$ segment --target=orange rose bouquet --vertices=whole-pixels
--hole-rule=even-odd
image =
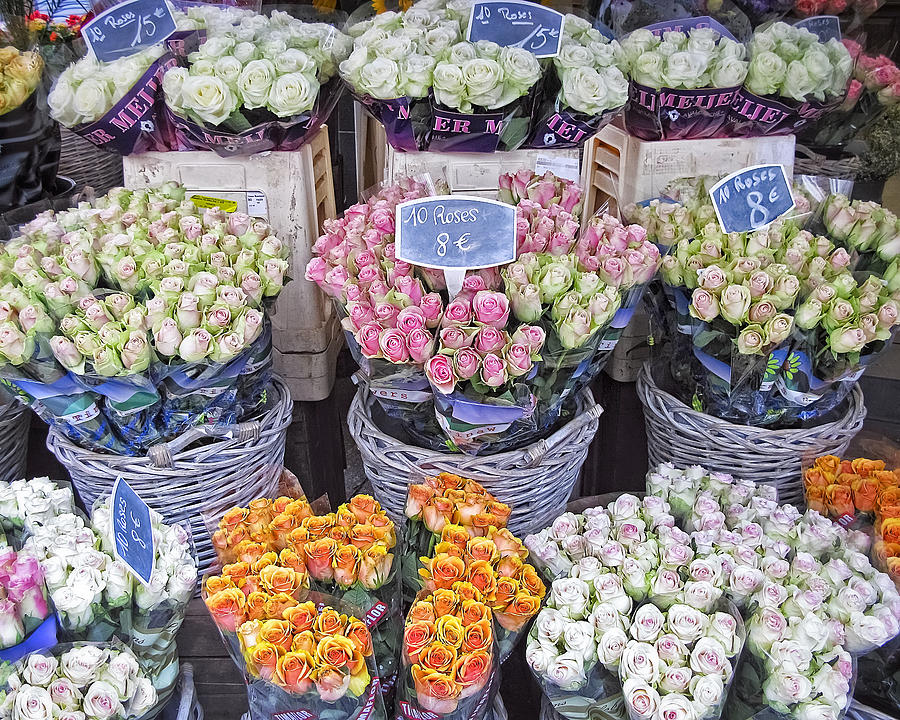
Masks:
[[[524,545],[505,528],[490,528],[488,536],[470,536],[465,526],[447,523],[442,529],[433,557],[420,559],[423,566],[419,572],[425,589],[432,592],[451,589],[462,583],[477,595],[477,599],[489,607],[496,622],[500,657],[505,659],[509,655],[526,623],[537,614],[546,591],[543,583],[534,567],[524,562],[529,554]]]
[[[474,585],[457,580],[451,588],[437,589],[430,593],[423,592],[413,604],[407,616],[403,635],[402,680],[398,688],[397,720],[419,720],[424,717],[466,720],[482,720],[489,714],[494,696],[499,688],[499,664],[493,632],[491,609]]]
[[[283,712],[308,711],[311,717],[327,717],[331,720],[346,720],[364,717],[386,720],[378,675],[374,663],[372,638],[364,621],[344,612],[344,604],[337,598],[313,592],[310,600],[285,608],[278,619],[245,619],[236,629],[245,674],[248,679],[248,699],[253,717],[271,717]]]
[[[817,457],[813,465],[804,471],[804,483],[808,507],[846,527],[861,515],[864,521],[870,520],[876,510],[876,502],[880,491],[889,488],[897,488],[900,478],[895,472],[885,470],[885,461],[860,458],[844,460],[832,455]]]
[[[446,472],[433,476],[425,477],[422,483],[409,484],[405,513],[407,519],[404,540],[404,588],[408,602],[420,589],[418,574],[420,556],[433,556],[435,547],[439,542],[444,526],[451,524],[463,527],[468,535],[475,537],[487,536],[491,528],[500,529],[505,528],[511,512],[511,507],[499,501],[475,481]]]

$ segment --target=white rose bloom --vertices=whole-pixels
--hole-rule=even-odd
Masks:
[[[87,717],[99,720],[108,720],[125,714],[117,691],[110,683],[98,680],[90,685],[85,692],[82,704],[83,709]]]
[[[541,77],[542,71],[540,64],[536,58],[531,52],[516,47],[505,47],[499,52],[498,61],[503,71],[505,83],[513,88],[521,95],[525,94]]]
[[[654,643],[661,633],[665,622],[665,618],[662,613],[656,606],[651,603],[647,603],[638,608],[634,615],[629,631],[632,637],[639,642],[648,643]]]
[[[265,106],[269,93],[277,74],[273,63],[265,58],[251,61],[245,65],[238,79],[237,87],[242,97],[243,105],[249,109]]]
[[[53,720],[55,707],[46,689],[28,685],[24,685],[11,696],[13,704],[10,717],[14,720]]]
[[[793,717],[797,720],[837,720],[839,713],[829,703],[815,702],[802,703],[792,710]]]
[[[240,102],[237,96],[225,82],[216,77],[192,77],[186,79],[182,87],[182,106],[197,116],[201,121],[214,125],[218,125],[224,122],[238,107]]]
[[[143,677],[136,677],[134,680],[132,699],[128,709],[132,717],[140,717],[156,704],[158,699],[157,692],[149,678]]]
[[[770,649],[768,661],[771,667],[777,667],[789,672],[806,673],[813,659],[813,654],[808,648],[792,640],[783,640],[774,643]]]
[[[846,626],[846,640],[845,649],[850,652],[860,654],[881,646],[889,639],[884,622],[878,618],[859,612],[852,613]]]
[[[591,556],[587,556],[579,559],[576,565],[572,570],[572,577],[578,577],[591,585],[597,577],[608,572],[603,566],[598,558]]]
[[[210,60],[215,60],[229,54],[233,49],[235,45],[234,38],[224,36],[216,36],[208,37],[200,46],[198,50],[200,57]]]
[[[562,71],[562,87],[560,97],[564,103],[578,112],[594,115],[599,115],[605,110],[616,106],[615,102],[618,98],[612,99],[603,75],[591,67],[579,67]]]
[[[662,671],[659,683],[659,689],[664,693],[686,693],[689,687],[693,674],[691,669],[687,667],[671,666]]]
[[[562,690],[571,691],[581,689],[587,680],[585,673],[583,657],[579,653],[567,652],[557,657],[547,670],[547,678]]]
[[[683,591],[683,603],[699,610],[706,612],[712,608],[722,595],[722,591],[710,583],[703,581],[699,582],[695,581],[689,581],[685,583]]]
[[[559,541],[562,548],[572,560],[579,560],[585,557],[588,552],[588,546],[583,536],[577,535],[566,537]]]
[[[464,62],[461,69],[466,84],[469,102],[473,105],[479,106],[489,110],[502,107],[517,95],[508,96],[504,94],[504,73],[499,63],[493,59],[479,57]]]
[[[747,75],[748,69],[748,63],[740,59],[731,57],[724,57],[715,63],[711,70],[710,80],[713,87],[722,88],[732,87],[742,84]]]
[[[239,80],[243,67],[241,63],[233,56],[227,55],[217,59],[214,65],[213,71],[215,75],[234,88]]]
[[[73,109],[81,118],[81,122],[92,122],[100,118],[113,104],[113,99],[109,85],[106,81],[89,78],[81,82],[75,91],[73,101]]]
[[[400,81],[400,72],[398,64],[393,60],[377,57],[360,71],[359,82],[359,90],[379,99],[392,99],[401,96]]]
[[[786,672],[776,668],[768,677],[763,680],[763,696],[766,701],[773,705],[776,709],[790,706],[804,701],[811,696],[812,685],[809,679],[801,674]]]
[[[567,623],[563,633],[563,641],[567,651],[568,652],[580,653],[584,658],[586,662],[592,661],[595,655],[594,628],[592,624],[586,621],[576,621]]]
[[[656,641],[654,646],[661,661],[670,666],[674,665],[679,666],[684,664],[689,657],[689,652],[686,645],[674,634],[669,633],[660,636]]]
[[[58,660],[52,656],[45,656],[38,653],[35,653],[28,656],[26,661],[20,672],[24,682],[30,685],[46,687],[50,683],[53,678],[58,666]]]
[[[538,641],[529,640],[526,647],[525,658],[530,668],[538,675],[546,675],[549,668],[559,654],[553,646],[546,645]]]
[[[709,619],[705,614],[694,608],[683,604],[676,603],[669,608],[666,620],[666,631],[674,634],[683,642],[689,644],[703,636]]]
[[[535,621],[535,626],[538,638],[540,642],[550,645],[556,644],[560,639],[568,621],[566,616],[558,610],[554,608],[546,607],[538,615]]]
[[[597,654],[600,662],[609,669],[618,666],[623,652],[629,641],[627,635],[621,628],[614,627],[605,630],[600,637],[597,646]]]
[[[698,716],[691,702],[685,695],[675,693],[665,695],[660,698],[658,710],[657,712],[658,716],[667,720],[696,720]]]
[[[593,51],[577,42],[571,42],[561,46],[558,56],[553,60],[558,70],[593,66],[595,57]]]
[[[48,104],[50,108],[51,117],[67,127],[73,127],[81,122],[81,115],[74,109],[74,100],[75,88],[69,81],[61,76],[51,91],[48,96]],[[4,516],[12,517],[7,511]],[[15,504],[14,497],[12,501]]]
[[[74,81],[81,82],[90,78],[96,77],[102,73],[102,66],[99,61],[95,58],[93,54],[87,54],[75,63],[72,69],[72,78]]]
[[[232,54],[243,66],[257,58],[259,54],[255,43],[249,42],[240,42],[233,49]]]
[[[310,111],[315,104],[318,93],[318,83],[300,72],[295,72],[282,75],[276,79],[269,92],[267,105],[268,109],[279,117],[289,117]]]
[[[99,669],[106,661],[109,655],[109,651],[93,645],[85,645],[65,652],[60,658],[60,671],[62,676],[68,678],[77,688],[83,688],[93,682]]]
[[[163,78],[163,89],[165,100],[168,106],[176,110],[180,110],[183,108],[182,95],[182,91],[185,80],[189,77],[188,69],[176,67],[167,70]]]
[[[633,717],[639,720],[648,720],[659,716],[658,712],[661,700],[659,693],[648,683],[635,679],[626,679],[622,685],[623,693],[629,717]]]
[[[433,83],[433,72],[436,62],[434,58],[426,55],[413,54],[403,59],[400,73],[403,95],[410,97],[426,97]]]
[[[589,595],[589,586],[584,581],[577,578],[561,578],[554,581],[551,586],[550,601],[562,614],[571,619],[583,619],[586,614]]]
[[[828,626],[821,618],[814,614],[809,614],[801,618],[789,618],[790,637],[815,653],[821,651],[826,647],[830,634]]]
[[[708,675],[706,676],[696,676],[692,678],[689,687],[690,694],[693,698],[698,717],[703,717],[709,714],[708,710],[717,707],[724,697],[725,693],[724,681],[721,675]]]
[[[624,630],[624,625],[627,618],[621,614],[613,603],[606,602],[602,602],[595,605],[587,619],[596,630],[599,633],[612,629],[619,629]]]
[[[799,60],[794,60],[788,64],[782,88],[782,94],[792,99],[799,101],[805,100],[816,91],[816,83],[810,76],[808,71],[804,64]]]
[[[93,596],[82,594],[77,590],[68,586],[63,586],[52,592],[51,599],[58,612],[63,614],[66,626],[74,630],[81,630],[87,627],[94,619],[92,610]]]
[[[620,659],[619,672],[623,681],[634,678],[652,684],[658,683],[660,671],[660,662],[654,646],[649,644],[635,641],[630,641],[626,646]]]
[[[849,681],[837,670],[826,664],[822,666],[812,679],[815,692],[820,694],[822,699],[833,707],[842,709],[846,706],[850,689]]]

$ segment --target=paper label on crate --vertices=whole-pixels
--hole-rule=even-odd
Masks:
[[[232,213],[237,211],[238,205],[237,201],[223,199],[205,195],[192,195],[189,199],[193,202],[196,207],[205,209],[212,208],[220,208],[226,212]]]
[[[147,585],[153,570],[155,551],[150,508],[121,477],[118,477],[113,488],[111,504],[111,518],[115,557],[127,565],[131,571],[143,584]]]
[[[402,203],[397,208],[398,221],[395,238],[396,258],[412,264],[444,271],[451,299],[461,289],[466,270],[493,267],[515,261],[517,248],[516,231],[516,207],[495,200],[458,195],[421,198]]]
[[[491,41],[505,47],[517,47],[527,50],[540,58],[555,57],[559,52],[565,15],[557,11],[523,0],[481,0],[472,6],[466,39],[472,43],[482,40]]]
[[[575,182],[580,182],[580,165],[578,157],[564,157],[553,155],[541,154],[537,156],[535,167],[535,173],[540,176],[549,171],[560,178],[571,180]]]
[[[830,40],[835,39],[839,41],[842,39],[841,27],[839,17],[832,15],[822,15],[809,17],[794,23],[795,27],[807,29],[819,38],[820,42],[826,43]]]
[[[256,217],[268,218],[268,208],[266,196],[263,192],[257,191],[249,191],[246,193],[247,207],[247,214]]]
[[[791,187],[782,164],[752,166],[731,174],[720,181],[710,189],[709,193],[717,216],[724,232],[746,232],[764,228],[795,207]]]
[[[90,50],[99,61],[108,62],[133,55],[146,48],[163,42],[176,31],[176,25],[168,4],[165,0],[126,0],[102,12],[83,26],[81,34]]]

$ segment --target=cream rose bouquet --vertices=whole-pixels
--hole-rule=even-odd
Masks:
[[[298,148],[326,119],[338,98],[337,67],[350,51],[350,40],[334,28],[322,23],[304,23],[283,12],[273,11],[271,16],[245,16],[237,26],[207,30],[205,40],[187,58],[187,66],[168,69],[163,78],[163,93],[178,133],[179,144],[194,149],[212,149],[229,154],[221,145],[238,146],[240,155],[274,149],[291,150]],[[207,139],[209,133],[217,137],[213,143]]]
[[[622,56],[630,82],[628,103],[624,114],[626,126],[631,133],[645,140],[700,138],[717,136],[726,122],[730,105],[747,74],[746,48],[729,35],[723,27],[721,32],[711,27],[689,27],[686,31],[638,29],[620,40]]]
[[[74,497],[71,487],[59,487],[46,476],[28,480],[22,479],[6,483],[0,482],[0,522],[4,531],[16,534],[24,531],[34,524],[39,525],[60,514],[74,511]]]
[[[853,61],[848,50],[839,40],[833,39],[824,44],[809,30],[777,21],[765,28],[757,29],[750,42],[750,63],[746,81],[733,105],[729,121],[729,133],[744,136],[790,134],[799,132],[803,127],[832,109],[836,109],[844,99],[853,72]]]
[[[141,717],[157,704],[157,695],[149,678],[140,670],[137,660],[131,652],[119,644],[76,643],[56,646],[52,649],[33,653],[18,662],[7,679],[0,711],[0,718],[15,720],[27,718],[59,718],[63,720],[76,720],[88,717],[107,720],[123,720]]]
[[[43,60],[38,53],[29,51],[21,52],[13,46],[0,48],[0,115],[3,115],[21,106],[37,87],[41,80],[44,65]]]

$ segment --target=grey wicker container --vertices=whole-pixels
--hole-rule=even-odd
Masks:
[[[152,447],[146,456],[124,456],[98,453],[78,447],[53,429],[46,440],[48,447],[69,472],[76,492],[88,509],[96,499],[110,494],[117,477],[122,477],[140,497],[169,522],[190,524],[201,570],[205,570],[214,558],[210,537],[204,522],[204,515],[214,522],[227,509],[236,505],[245,505],[255,498],[272,496],[277,490],[284,457],[286,433],[292,419],[292,403],[288,389],[280,378],[273,377],[265,410],[254,419],[233,426],[219,427],[207,426],[191,429],[174,440]],[[215,441],[197,445],[196,441],[209,437]]]
[[[694,410],[657,386],[645,364],[637,383],[637,392],[644,409],[650,467],[669,461],[681,468],[699,464],[710,470],[730,473],[736,477],[776,486],[781,503],[802,504],[804,494],[801,470],[802,461],[828,454],[842,455],[855,435],[861,430],[866,413],[862,392],[858,385],[854,386],[846,414],[838,420],[811,428],[775,430],[735,424]]]
[[[576,417],[548,437],[521,449],[485,456],[445,453],[404,444],[381,431],[372,419],[373,396],[361,387],[351,405],[348,418],[349,430],[361,453],[365,473],[372,485],[375,496],[393,519],[402,521],[409,481],[426,473],[451,472],[477,481],[500,500],[513,506],[513,511],[508,525],[511,531],[520,536],[539,531],[563,511],[576,485],[589,448],[599,424],[597,419],[602,411],[587,388],[577,396]]]
[[[0,407],[0,481],[9,482],[25,478],[30,423],[32,414],[29,408],[15,399],[10,399]]]
[[[102,150],[87,140],[60,125],[61,149],[58,173],[74,180],[77,187],[91,186],[98,196],[106,193],[109,189],[123,184],[123,163],[120,155]]]

